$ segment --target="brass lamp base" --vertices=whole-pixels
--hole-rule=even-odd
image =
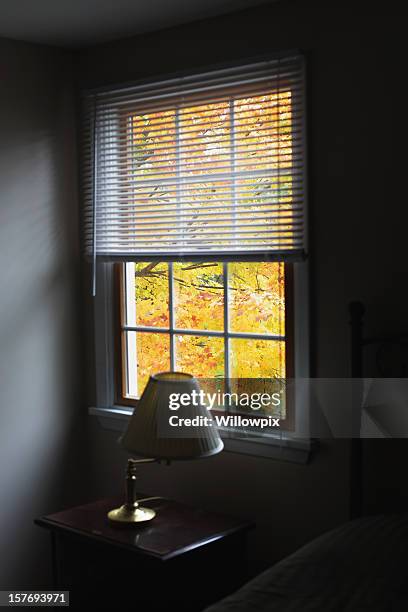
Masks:
[[[156,516],[156,512],[149,508],[141,507],[137,501],[136,488],[136,466],[141,463],[153,462],[155,459],[141,459],[139,460],[129,459],[127,464],[126,479],[126,503],[120,507],[110,511],[107,516],[110,521],[124,525],[132,525],[149,521]]]
[[[132,507],[125,504],[120,507],[112,510],[108,514],[109,520],[120,523],[129,524],[141,523],[146,522],[154,518],[156,514],[154,510],[136,505]]]

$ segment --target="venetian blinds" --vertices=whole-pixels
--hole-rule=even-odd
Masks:
[[[85,201],[84,224],[86,251],[91,257],[108,261],[197,260],[287,260],[301,257],[305,249],[305,147],[304,120],[304,74],[302,56],[292,56],[226,70],[107,91],[85,93],[84,166],[84,191]]]

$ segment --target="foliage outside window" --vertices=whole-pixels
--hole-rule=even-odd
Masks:
[[[200,378],[284,378],[292,373],[292,348],[290,331],[292,323],[290,264],[266,261],[234,261],[227,263],[220,261],[147,261],[121,264],[120,345],[120,401],[132,404],[141,394],[150,374],[171,369],[189,372]],[[125,120],[128,163],[132,178],[132,197],[139,207],[145,205],[150,214],[144,223],[144,233],[172,232],[171,222],[167,225],[164,211],[162,223],[150,215],[154,210],[175,212],[179,206],[190,206],[192,213],[203,208],[208,211],[190,232],[187,224],[183,238],[205,241],[212,215],[218,215],[211,228],[223,235],[221,209],[238,205],[232,219],[244,245],[246,228],[251,232],[247,243],[249,248],[254,227],[263,223],[266,200],[275,206],[270,223],[278,216],[292,220],[293,212],[288,211],[296,186],[290,173],[284,171],[292,165],[292,115],[290,91],[285,91],[151,113],[129,114]],[[233,167],[233,178],[222,176]],[[279,229],[282,242],[288,237]],[[135,213],[135,224],[141,220]]]

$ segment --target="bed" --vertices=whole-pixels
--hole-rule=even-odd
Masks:
[[[206,612],[234,612],[345,611],[395,612],[408,610],[408,571],[406,567],[408,552],[408,508],[406,513],[362,517],[362,439],[357,437],[351,441],[351,521],[317,538],[256,577],[236,592],[206,610]],[[378,368],[377,376],[394,377],[406,376],[408,359],[408,334],[384,335],[376,337],[366,337],[363,332],[364,306],[355,302],[350,305],[351,341],[351,377],[360,379],[364,375],[363,358],[367,347],[375,347],[375,357]]]
[[[332,611],[353,612],[364,610],[372,612],[408,610],[408,585],[406,563],[408,547],[408,515],[366,517],[351,521],[319,537],[255,578],[239,590],[206,610],[206,612],[285,612]]]

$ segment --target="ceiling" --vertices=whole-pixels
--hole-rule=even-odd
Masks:
[[[0,36],[20,40],[66,47],[81,47],[147,32],[227,13],[268,2],[268,0],[0,0]]]

